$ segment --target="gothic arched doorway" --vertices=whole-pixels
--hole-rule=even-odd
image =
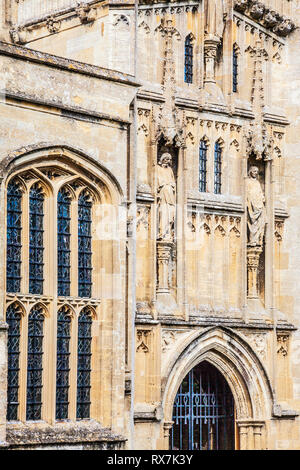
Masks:
[[[204,361],[197,365],[186,375],[179,388],[174,402],[173,411],[173,425],[170,434],[170,449],[175,450],[233,450],[235,446],[234,398],[226,381],[220,372],[208,362]]]

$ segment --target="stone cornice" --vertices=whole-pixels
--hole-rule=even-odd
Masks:
[[[134,87],[138,87],[141,85],[136,82],[134,76],[124,73],[81,62],[34,50],[24,47],[3,42],[0,41],[0,56],[3,55],[12,57],[16,59],[38,63],[46,66],[64,70],[73,73],[77,73],[105,80],[122,83]]]

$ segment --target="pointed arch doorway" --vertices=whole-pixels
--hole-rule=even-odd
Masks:
[[[173,425],[170,434],[170,449],[175,450],[231,450],[235,449],[235,419],[234,400],[230,389],[225,379],[218,369],[206,361],[203,361],[192,369],[184,378],[177,392],[173,407]]]

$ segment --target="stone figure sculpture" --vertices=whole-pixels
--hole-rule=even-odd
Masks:
[[[262,245],[266,221],[265,200],[264,196],[258,177],[259,169],[255,166],[251,166],[248,173],[248,177],[246,181],[247,207],[248,240],[248,246],[253,247]]]
[[[223,35],[224,25],[224,13],[223,0],[205,0],[204,8],[205,16],[205,34],[210,35],[217,37],[221,39]]]
[[[168,153],[163,153],[158,163],[157,173],[158,181],[157,194],[158,192],[158,240],[171,241],[174,239],[174,227],[176,207],[176,184],[173,171],[171,166],[172,162],[172,156]]]

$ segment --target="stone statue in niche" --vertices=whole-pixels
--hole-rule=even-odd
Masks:
[[[158,162],[157,174],[158,184],[157,190],[158,200],[158,240],[167,241],[174,241],[174,228],[176,208],[176,184],[172,167],[172,156],[168,153],[163,153]]]
[[[223,35],[224,25],[224,13],[223,0],[205,0],[204,6],[205,18],[205,34],[217,37],[217,38],[221,39]]]
[[[263,239],[265,228],[266,220],[265,199],[258,177],[259,169],[255,166],[251,166],[248,173],[248,177],[246,181],[247,207],[247,214],[248,236],[248,247],[262,246]]]

